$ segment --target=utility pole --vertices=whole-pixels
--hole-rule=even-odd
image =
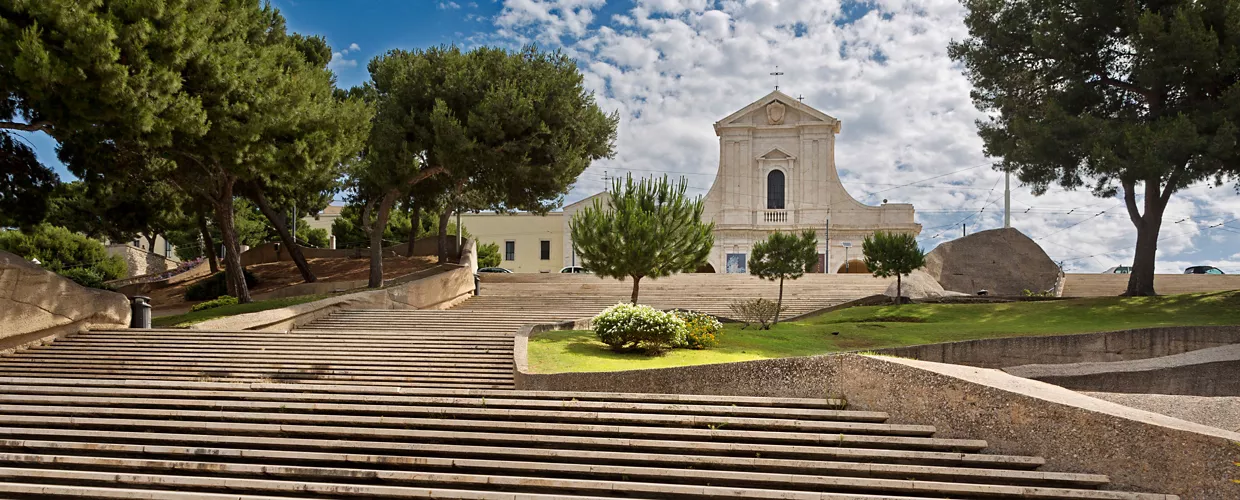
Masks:
[[[456,212],[457,238],[457,242],[458,258],[462,251],[463,239],[463,228],[461,218],[461,211],[459,207]]]
[[[965,236],[967,236],[967,225],[966,223],[962,223],[962,237]]]
[[[1010,171],[1005,170],[1004,215],[1004,228],[1011,228],[1011,208],[1010,204],[1011,200],[1010,185]]]
[[[828,274],[830,265],[829,262],[830,253],[829,232],[829,217],[824,224],[824,242],[825,246],[823,262],[823,274]]]

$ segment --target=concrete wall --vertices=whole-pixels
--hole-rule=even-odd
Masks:
[[[892,423],[935,425],[938,437],[985,439],[990,444],[986,452],[1041,456],[1048,462],[1041,470],[1108,474],[1115,489],[1178,494],[1187,500],[1211,500],[1240,497],[1240,485],[1228,480],[1238,475],[1233,462],[1240,461],[1240,435],[1095,399],[1062,388],[1005,374],[999,371],[919,361],[848,354],[776,359],[662,369],[591,373],[529,374],[523,351],[530,329],[518,333],[516,387],[521,390],[618,391],[632,392],[822,398],[843,396],[851,409],[888,412]],[[548,329],[573,327],[543,326]]]
[[[1240,326],[1200,326],[1196,327],[1166,327],[1071,335],[1008,337],[882,349],[877,353],[936,362],[992,368],[999,368],[1032,364],[1053,364],[1120,361],[1158,357],[1231,344],[1240,343]]]
[[[93,327],[126,328],[130,320],[129,300],[121,294],[84,287],[31,263],[16,255],[0,251],[0,352]]]
[[[543,216],[525,213],[511,214],[479,213],[480,214],[462,214],[462,223],[470,235],[481,244],[494,243],[499,247],[501,259],[500,266],[519,273],[554,273],[564,266],[564,243],[565,235],[563,223],[564,213],[553,212]],[[515,245],[514,260],[508,260],[505,251],[505,242],[511,242]],[[550,245],[549,259],[541,259],[541,245],[544,240]]]
[[[1005,368],[1006,373],[1047,382],[1080,391],[1185,395],[1215,397],[1240,396],[1240,344],[1232,344],[1159,357],[1124,361],[1026,365]]]

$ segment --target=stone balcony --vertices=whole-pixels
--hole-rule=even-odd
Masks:
[[[760,210],[754,212],[754,225],[787,225],[796,223],[795,211],[791,210]]]

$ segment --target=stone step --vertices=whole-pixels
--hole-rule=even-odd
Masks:
[[[273,391],[293,391],[304,393],[367,395],[393,395],[431,397],[470,397],[519,399],[539,401],[553,401],[569,403],[577,401],[683,404],[728,405],[763,408],[800,408],[839,409],[844,401],[833,399],[757,397],[643,393],[616,393],[560,391],[497,391],[477,390],[471,391],[355,386],[334,384],[312,385],[295,385],[272,383],[258,383],[238,384],[207,382],[172,382],[145,380],[113,381],[99,381],[11,376],[2,376],[0,384],[12,385],[127,388],[156,388],[182,390],[222,390],[258,393]]]
[[[415,349],[405,352],[389,349],[359,349],[337,350],[325,354],[322,350],[290,349],[216,349],[206,350],[184,349],[154,349],[148,350],[133,348],[105,348],[91,349],[67,347],[59,348],[52,345],[43,347],[31,348],[27,352],[38,353],[51,352],[69,354],[120,355],[138,355],[156,353],[165,356],[219,357],[243,357],[250,354],[265,356],[303,356],[308,358],[323,359],[341,358],[346,359],[371,358],[398,358],[427,359],[449,357],[466,358],[482,360],[489,359],[495,360],[512,359],[512,350],[493,350],[496,352],[445,353],[441,354],[419,352]]]
[[[418,445],[402,450],[387,450],[380,454],[307,451],[292,445],[297,439],[288,439],[277,449],[244,449],[227,446],[235,444],[231,438],[215,444],[204,437],[202,446],[185,446],[80,442],[95,437],[90,430],[74,434],[68,431],[47,436],[76,441],[10,439],[0,427],[0,452],[119,456],[203,459],[208,456],[221,461],[245,460],[266,463],[307,463],[352,466],[380,466],[403,469],[504,470],[510,472],[517,471],[531,475],[552,472],[562,475],[581,475],[636,466],[657,467],[663,470],[691,467],[705,473],[724,471],[754,472],[948,481],[955,480],[996,484],[1068,487],[1099,487],[1109,483],[1108,477],[1101,475],[994,469],[982,469],[916,465],[769,459],[719,456],[655,455],[614,452],[551,450],[535,448],[514,448],[492,449],[484,447],[437,445],[432,449]],[[426,453],[443,456],[403,456],[399,452],[410,454]],[[263,441],[259,445],[276,445],[280,443]]]
[[[244,412],[277,410],[283,413],[350,415],[376,415],[398,417],[425,417],[465,419],[494,419],[548,422],[642,425],[672,427],[745,429],[753,430],[917,436],[933,436],[934,426],[902,425],[829,419],[809,420],[769,417],[765,418],[724,415],[698,415],[567,410],[517,409],[497,408],[489,404],[483,407],[387,405],[360,403],[349,404],[313,402],[184,399],[151,397],[133,398],[118,397],[114,394],[102,397],[52,395],[0,394],[0,412],[14,412],[15,405],[138,408],[183,409]],[[855,417],[844,413],[845,418]]]
[[[512,368],[495,367],[449,368],[408,365],[399,368],[387,367],[357,367],[330,365],[316,365],[288,366],[276,364],[178,364],[172,363],[157,365],[122,363],[103,363],[97,364],[77,363],[51,366],[43,363],[28,363],[0,362],[0,367],[9,368],[22,368],[35,372],[78,372],[84,370],[101,370],[113,372],[154,372],[172,374],[183,372],[194,374],[222,372],[235,376],[246,373],[267,375],[273,373],[290,374],[341,375],[367,375],[400,376],[417,379],[421,376],[461,376],[512,379]]]
[[[513,340],[508,336],[490,338],[471,338],[467,339],[447,338],[435,339],[429,338],[362,340],[341,338],[337,339],[311,339],[275,337],[271,338],[236,338],[227,340],[160,337],[99,338],[95,337],[72,336],[56,340],[62,345],[74,344],[87,345],[131,345],[138,344],[183,345],[195,346],[202,345],[219,345],[223,343],[240,346],[254,347],[300,345],[327,346],[348,346],[363,343],[369,346],[390,346],[433,347],[447,345],[492,346],[511,347]]]
[[[261,381],[274,382],[285,384],[311,384],[309,383],[379,386],[387,386],[395,388],[463,390],[511,390],[515,385],[506,381],[502,383],[457,383],[427,382],[406,379],[390,380],[372,380],[300,377],[294,376],[260,376],[234,377],[205,373],[197,376],[173,375],[153,375],[141,377],[140,380],[167,382],[187,382],[208,380],[221,383],[227,383],[236,385]],[[49,373],[48,376],[66,380],[75,379],[94,379],[106,381],[130,381],[136,379],[132,375],[124,373],[109,374],[69,373]]]
[[[501,489],[529,492],[586,492],[614,495],[619,487],[624,492],[659,496],[752,498],[817,499],[826,494],[914,494],[986,496],[991,498],[1090,499],[1166,499],[1164,495],[1127,494],[1114,492],[964,483],[806,475],[794,476],[739,472],[670,470],[636,467],[578,468],[576,472],[585,473],[593,478],[535,478],[518,475],[425,471],[359,469],[129,458],[2,453],[0,463],[10,464],[7,470],[30,478],[71,479],[93,482],[116,482],[209,489],[211,477],[228,477],[230,489],[255,492],[320,491],[357,496],[375,487],[391,490],[404,487],[479,489]],[[141,470],[142,474],[116,475],[111,479],[91,474],[117,468]],[[291,489],[297,479],[308,481],[305,488]],[[371,485],[372,481],[381,481],[383,486]]]
[[[474,415],[474,419],[434,418],[323,413],[266,412],[231,410],[190,410],[182,409],[14,404],[0,404],[0,425],[21,425],[33,418],[83,417],[77,423],[82,424],[88,420],[102,426],[130,420],[190,420],[208,422],[340,426],[364,425],[373,430],[435,429],[446,439],[475,440],[499,433],[552,437],[593,437],[619,435],[638,439],[696,440],[787,444],[793,446],[823,446],[942,451],[978,451],[987,447],[984,441],[909,436],[928,436],[934,431],[921,426],[910,426],[813,422],[757,425],[752,419],[734,430],[725,425],[699,424],[701,428],[672,426],[686,424],[685,419],[632,418],[596,419],[581,418],[582,423],[534,420],[481,420],[486,414]]]
[[[124,360],[139,362],[164,362],[179,363],[198,362],[241,363],[245,364],[262,363],[278,364],[289,363],[310,363],[315,361],[335,365],[393,366],[406,366],[413,365],[429,367],[466,367],[511,369],[513,363],[511,358],[495,360],[472,361],[456,357],[416,358],[385,358],[381,360],[370,360],[345,357],[329,358],[300,356],[258,355],[236,356],[200,356],[161,355],[157,352],[117,356],[86,354],[67,354],[54,352],[31,354],[0,359],[4,361],[29,361],[49,365],[56,363],[63,364],[71,364],[78,361],[89,362]]]
[[[259,345],[217,344],[202,344],[198,345],[150,343],[114,344],[94,344],[57,341],[49,345],[31,349],[36,352],[50,350],[89,350],[93,352],[110,352],[140,350],[157,350],[161,352],[178,353],[224,352],[235,353],[239,351],[248,352],[283,352],[288,351],[303,352],[316,348],[315,344],[307,343]],[[371,345],[361,346],[353,345],[334,349],[334,352],[366,353],[371,351],[388,352],[394,350],[411,351],[429,354],[484,354],[511,355],[513,346],[478,346],[462,343],[460,344],[443,344],[432,346],[379,346]]]
[[[37,360],[26,360],[19,357],[20,361],[0,361],[0,366],[45,367],[55,368],[59,367],[82,368],[138,368],[168,370],[180,368],[197,370],[212,369],[237,369],[256,368],[255,363],[235,362],[206,362],[190,359],[178,361],[149,361],[122,359],[118,360],[83,360],[52,358]],[[433,366],[425,364],[412,365],[400,363],[386,364],[372,364],[359,361],[351,363],[334,363],[327,365],[304,363],[261,363],[262,370],[320,370],[401,373],[405,372],[446,373],[483,373],[506,372],[510,377],[512,373],[512,364],[496,364],[492,366],[486,366],[458,363],[451,366]]]
[[[196,370],[184,371],[162,370],[148,370],[132,368],[121,368],[116,370],[83,368],[79,369],[59,368],[44,369],[24,367],[13,367],[0,365],[0,373],[45,373],[60,376],[84,376],[93,375],[113,377],[141,378],[145,377],[158,378],[166,377],[183,379],[208,378],[252,379],[266,378],[271,379],[312,380],[340,382],[369,382],[450,383],[475,384],[479,383],[508,385],[512,383],[511,373],[499,372],[492,374],[469,374],[447,373],[439,375],[431,373],[397,374],[370,374],[345,371],[341,374],[331,373],[327,370],[283,371],[265,370],[260,367],[244,370]]]
[[[535,399],[389,395],[381,394],[335,394],[331,393],[164,389],[114,387],[47,386],[6,384],[3,398],[20,398],[24,395],[40,397],[89,397],[106,399],[117,405],[125,405],[130,398],[139,401],[192,397],[194,401],[209,404],[216,400],[236,399],[254,403],[284,404],[288,403],[307,404],[344,404],[351,407],[377,405],[397,411],[409,407],[433,409],[437,411],[466,411],[478,408],[494,410],[548,410],[588,412],[631,413],[689,416],[713,416],[882,423],[888,419],[886,413],[876,412],[806,408],[730,406],[707,404],[681,404],[567,400],[563,401]],[[8,399],[11,403],[19,399]]]

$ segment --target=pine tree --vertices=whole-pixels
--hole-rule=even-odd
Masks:
[[[897,294],[894,299],[897,304],[901,302],[902,276],[906,276],[925,265],[925,254],[918,245],[914,236],[908,233],[895,233],[883,231],[877,231],[873,235],[864,237],[863,244],[864,263],[874,276],[886,278],[895,275],[897,279]]]
[[[757,242],[753,248],[750,260],[750,274],[769,280],[779,280],[779,292],[775,317],[772,324],[778,324],[782,303],[784,279],[795,280],[812,271],[817,262],[817,243],[814,231],[806,230],[799,235],[780,232],[772,233],[765,241]]]
[[[713,223],[702,223],[704,207],[701,197],[690,199],[686,195],[687,182],[682,178],[674,184],[665,176],[658,180],[650,178],[635,183],[630,175],[623,180],[615,179],[606,205],[599,199],[573,216],[570,226],[574,249],[582,258],[584,267],[599,276],[633,280],[632,303],[637,304],[640,282],[645,277],[653,279],[681,272],[692,272],[705,262],[713,245]]]
[[[1054,182],[1070,190],[1088,185],[1096,196],[1113,197],[1121,189],[1127,212],[1137,231],[1134,260],[1125,295],[1154,295],[1155,260],[1163,214],[1172,194],[1204,179],[1221,186],[1224,179],[1240,179],[1240,150],[1237,146],[1237,128],[1240,123],[1240,4],[1230,0],[1105,2],[1094,0],[1072,2],[983,0],[965,0],[969,38],[950,45],[950,56],[963,63],[974,86],[973,96],[976,106],[993,117],[978,124],[987,155],[1001,158],[996,168],[1012,172],[1041,195]]]

